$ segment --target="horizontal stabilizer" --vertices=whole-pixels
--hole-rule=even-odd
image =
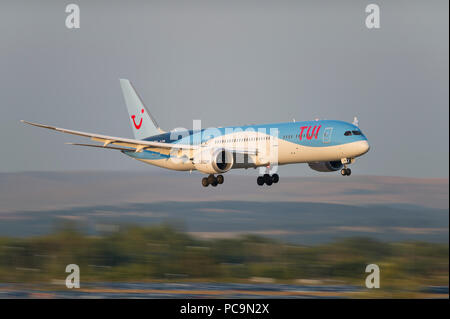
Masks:
[[[108,149],[118,150],[125,151],[134,151],[134,149],[130,148],[125,148],[109,146],[105,146],[92,144],[88,144],[74,143],[66,143],[64,144],[70,145],[81,146],[92,147]]]

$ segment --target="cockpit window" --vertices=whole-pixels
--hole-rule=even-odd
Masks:
[[[351,131],[347,131],[343,134],[346,136],[351,136],[352,134],[352,132]]]
[[[361,131],[352,131],[354,135],[362,135]]]

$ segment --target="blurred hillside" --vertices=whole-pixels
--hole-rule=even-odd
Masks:
[[[351,177],[345,178],[338,173],[317,173],[317,177],[291,177],[284,175],[281,167],[280,182],[270,187],[259,187],[256,183],[257,170],[240,170],[225,174],[225,183],[219,187],[202,187],[200,182],[203,175],[196,172],[173,172],[165,170],[153,170],[140,172],[126,171],[89,171],[0,173],[0,218],[2,213],[21,211],[38,211],[77,207],[147,203],[166,201],[194,202],[205,201],[227,201],[286,202],[330,203],[357,206],[373,204],[391,206],[405,206],[422,207],[449,210],[449,178],[414,178],[379,176],[361,176],[356,167]]]
[[[334,239],[357,236],[371,237],[384,241],[409,241],[448,242],[448,210],[406,206],[402,207],[379,205],[353,206],[348,205],[296,202],[270,202],[230,201],[177,201],[116,205],[104,205],[50,210],[1,213],[0,235],[7,236],[23,237],[47,234],[51,232],[55,224],[64,221],[76,221],[81,224],[86,232],[91,235],[97,235],[103,231],[116,231],[125,224],[148,225],[158,225],[162,223],[168,223],[198,238],[235,238],[243,234],[263,235],[270,238],[298,244],[313,244],[330,242]]]
[[[63,221],[78,221],[89,235],[96,235],[105,230],[117,230],[119,226],[128,223],[146,226],[168,223],[175,225],[196,238],[236,238],[243,234],[252,234],[297,244],[313,244],[330,242],[336,239],[350,237],[369,237],[384,241],[407,241],[448,242],[448,179],[417,179],[393,177],[376,177],[352,176],[346,179],[339,176],[322,176],[314,178],[291,178],[283,177],[279,184],[268,187],[260,187],[256,185],[254,176],[227,175],[225,184],[215,188],[203,188],[200,184],[200,174],[168,174],[116,172],[85,172],[53,173],[41,172],[0,174],[0,236],[27,237],[51,233],[54,224]]]

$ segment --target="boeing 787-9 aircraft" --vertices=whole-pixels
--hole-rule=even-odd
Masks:
[[[265,173],[257,178],[257,185],[271,185],[279,181],[278,173],[270,174],[271,168],[281,165],[299,163],[307,163],[311,169],[321,172],[339,171],[344,176],[348,176],[352,173],[348,166],[358,157],[369,151],[369,145],[367,139],[358,126],[356,117],[353,124],[341,121],[329,120],[322,120],[225,127],[203,129],[163,131],[151,115],[128,79],[121,79],[120,82],[134,134],[134,139],[109,136],[71,130],[24,121],[24,123],[65,133],[82,136],[104,144],[89,144],[69,143],[75,145],[119,150],[124,154],[143,162],[172,170],[187,171],[197,170],[208,175],[202,179],[202,185],[206,187],[210,185],[215,186],[224,182],[223,174],[232,169],[266,167]]]

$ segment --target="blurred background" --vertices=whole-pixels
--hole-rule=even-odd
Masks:
[[[182,1],[74,1],[80,8],[80,29],[66,29],[66,3],[55,1],[2,1],[0,5],[0,217],[0,297],[279,297],[283,298],[324,297],[448,297],[448,169],[449,165],[448,60],[448,1],[377,1],[381,11],[381,29],[366,29],[366,7],[371,1]],[[256,186],[257,170],[230,172],[220,189],[202,189],[199,173],[171,172],[140,163],[115,152],[77,148],[63,143],[86,141],[22,125],[19,120],[24,119],[72,129],[126,137],[132,135],[118,80],[122,77],[130,79],[161,126],[166,130],[178,127],[192,128],[192,119],[201,119],[203,127],[306,120],[317,118],[350,121],[356,116],[372,147],[369,153],[354,164],[351,179],[313,171],[305,164],[280,167],[281,182],[269,189]],[[81,272],[81,289],[69,289],[64,285],[66,264],[79,264]],[[365,288],[365,265],[377,263],[381,270],[381,289]]]
[[[202,297],[351,298],[448,298],[448,179],[360,176],[345,179],[340,176],[324,177],[286,177],[274,187],[260,188],[250,176],[230,176],[220,190],[201,187],[196,176],[160,173],[79,171],[75,172],[29,172],[0,174],[0,283],[0,297],[69,297],[198,298]],[[65,266],[76,263],[80,268],[81,289],[67,289],[65,285]],[[381,288],[367,289],[365,267],[370,264],[378,264],[381,274]]]

